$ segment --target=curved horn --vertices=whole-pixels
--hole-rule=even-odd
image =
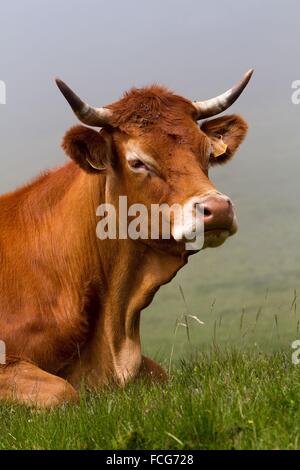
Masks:
[[[58,87],[70,105],[72,109],[80,121],[89,126],[102,127],[108,124],[112,115],[112,111],[107,108],[95,108],[82,101],[63,81],[57,78],[55,80]]]
[[[197,111],[197,120],[211,117],[216,115],[224,111],[234,103],[240,95],[248,83],[254,71],[253,69],[249,69],[244,76],[240,82],[232,88],[228,90],[224,93],[214,98],[205,101],[201,101],[195,102],[193,104]]]

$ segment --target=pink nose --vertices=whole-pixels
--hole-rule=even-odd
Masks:
[[[232,229],[234,221],[234,211],[232,203],[230,199],[222,197],[214,196],[210,196],[203,202],[204,208],[204,231],[213,230],[226,230],[230,231]]]

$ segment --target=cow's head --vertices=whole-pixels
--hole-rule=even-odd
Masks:
[[[198,215],[204,219],[205,246],[218,246],[237,230],[236,220],[233,205],[230,199],[215,188],[208,175],[211,166],[225,163],[232,157],[243,140],[247,131],[247,124],[240,116],[232,115],[215,118],[204,122],[199,126],[197,121],[212,117],[228,108],[239,96],[249,81],[253,71],[250,69],[239,84],[218,97],[203,102],[192,102],[174,94],[161,86],[155,86],[139,89],[133,89],[120,100],[103,108],[94,108],[82,101],[65,83],[57,79],[58,86],[79,119],[87,125],[102,128],[100,132],[84,126],[77,126],[70,129],[64,137],[63,146],[66,152],[83,170],[101,178],[105,175],[106,181],[106,202],[117,205],[117,200],[120,195],[127,195],[129,205],[139,203],[150,209],[151,204],[179,204],[195,215],[199,203],[203,209]],[[178,223],[174,217],[170,216],[172,238],[167,242],[162,240],[164,249],[183,251],[194,227],[192,222],[185,217],[184,223]]]

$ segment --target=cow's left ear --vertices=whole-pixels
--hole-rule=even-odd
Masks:
[[[230,116],[225,116],[206,121],[201,125],[201,129],[210,139],[212,146],[212,150],[210,158],[210,164],[213,165],[224,163],[228,161],[234,154],[246,135],[248,128],[248,126],[244,119],[237,115],[228,115]]]
[[[84,170],[89,173],[94,173],[105,172],[111,164],[111,148],[109,135],[103,132],[100,133],[92,129],[81,125],[77,125],[68,130],[63,138],[62,147],[67,155],[79,165]]]

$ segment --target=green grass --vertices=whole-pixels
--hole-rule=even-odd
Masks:
[[[209,354],[201,353],[195,358],[176,366],[167,385],[161,386],[140,383],[132,384],[121,390],[107,390],[95,395],[82,395],[80,405],[63,407],[49,412],[35,412],[19,406],[0,405],[0,449],[295,449],[300,448],[300,366],[292,365],[290,353],[279,352],[272,355],[235,351],[219,352],[215,350]]]

